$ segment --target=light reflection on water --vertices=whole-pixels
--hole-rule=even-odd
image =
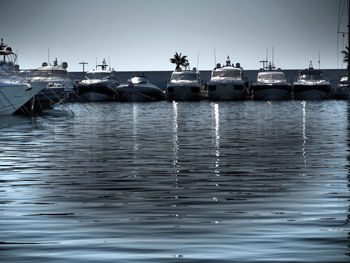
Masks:
[[[1,117],[0,131],[0,255],[4,262],[272,262],[348,262],[349,176],[349,103],[344,101],[263,103],[259,102],[187,102],[75,104],[69,106],[72,113],[64,108],[55,110],[37,118]]]

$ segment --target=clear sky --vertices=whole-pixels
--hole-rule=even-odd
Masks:
[[[191,67],[196,66],[199,53],[199,70],[210,70],[215,66],[214,53],[215,48],[217,62],[223,63],[229,54],[233,63],[240,62],[245,69],[259,69],[259,60],[266,58],[266,50],[268,46],[270,58],[273,45],[276,66],[286,69],[297,69],[307,67],[311,59],[318,68],[317,62],[320,51],[322,68],[333,68],[342,67],[342,57],[337,58],[337,51],[343,48],[343,38],[337,36],[340,0],[122,0],[0,0],[0,35],[18,54],[20,68],[35,68],[40,66],[42,62],[47,61],[49,48],[51,61],[57,57],[59,61],[68,61],[68,71],[82,71],[81,61],[89,62],[85,69],[94,69],[97,57],[99,64],[105,57],[117,71],[173,70],[174,66],[168,60],[177,51],[188,56]],[[340,30],[346,30],[347,12],[345,12]]]

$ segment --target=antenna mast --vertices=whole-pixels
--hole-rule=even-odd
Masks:
[[[321,63],[320,59],[321,59],[320,55],[320,51],[319,49],[319,54],[318,58],[319,70],[320,68],[320,63]]]
[[[216,61],[216,52],[214,47],[214,58],[215,66],[214,66],[215,68],[217,64]],[[349,1],[350,1],[350,0],[349,0]]]
[[[78,63],[83,65],[83,73],[85,73],[85,65],[89,63],[86,62],[82,62]]]
[[[199,52],[198,50],[197,57],[197,69],[198,71],[199,63]]]

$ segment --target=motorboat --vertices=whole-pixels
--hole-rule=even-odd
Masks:
[[[274,101],[277,100],[288,100],[292,98],[292,86],[287,80],[284,73],[280,68],[276,69],[274,65],[270,62],[267,67],[263,67],[258,73],[257,77],[257,81],[251,85],[251,94],[253,99],[256,100]]]
[[[28,72],[27,75],[32,81],[41,82],[45,83],[46,87],[38,94],[33,98],[33,101],[27,103],[20,108],[17,112],[27,114],[29,110],[29,114],[37,114],[47,109],[51,109],[57,104],[65,102],[69,98],[74,96],[75,83],[68,77],[67,69],[68,65],[67,62],[63,62],[59,66],[57,57],[52,65],[48,65],[48,63],[44,62],[41,67],[34,70]]]
[[[12,114],[28,101],[29,101],[38,93],[45,88],[45,84],[38,82],[32,81],[25,78],[19,73],[19,66],[14,63],[16,63],[17,55],[13,52],[11,47],[9,47],[3,43],[3,39],[1,39],[0,48],[0,115],[10,115]]]
[[[231,62],[229,57],[227,57],[226,65],[224,67],[217,63],[217,67],[212,70],[211,77],[210,81],[207,84],[208,94],[209,100],[243,100],[247,98],[249,89],[249,83],[244,78],[243,69],[238,62],[235,67]]]
[[[350,99],[350,84],[349,84],[347,75],[345,76],[341,76],[338,84],[336,87],[332,87],[331,90],[331,97],[335,99]]]
[[[170,82],[168,82],[167,87],[167,96],[168,100],[183,101],[197,101],[202,98],[203,92],[199,71],[195,68],[192,70],[178,68],[172,73]]]
[[[107,65],[107,64],[104,58],[102,64],[97,66],[101,68],[86,72],[86,79],[85,79],[78,83],[77,92],[78,96],[79,96],[85,101],[111,101],[116,99],[115,89],[119,84],[117,79],[116,72]]]
[[[141,76],[136,76],[128,80],[128,83],[119,85],[115,90],[117,97],[117,101],[139,102],[148,101],[159,101],[165,99],[165,93],[158,87],[150,82],[150,80],[144,75],[139,75]]]
[[[315,70],[310,62],[309,68],[299,72],[297,79],[293,84],[293,93],[294,99],[301,100],[321,100],[330,98],[331,86],[329,81],[323,75],[322,70]]]

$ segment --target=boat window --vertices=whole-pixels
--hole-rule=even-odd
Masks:
[[[86,76],[90,79],[107,79],[111,77],[111,74],[107,72],[105,73],[87,73]]]
[[[322,73],[320,72],[316,72],[314,73],[309,73],[301,74],[300,77],[301,80],[321,80],[322,78]]]
[[[274,73],[270,72],[272,73],[262,73],[258,75],[258,80],[285,80],[285,76],[283,72],[272,72]]]
[[[199,75],[196,73],[183,73],[179,74],[172,74],[171,80],[192,80],[190,81],[196,80],[196,82],[199,78]]]
[[[220,70],[216,70],[212,72],[212,77],[218,77],[235,78],[241,78],[241,71],[239,70],[224,70],[226,71]]]
[[[1,53],[0,58],[0,65],[3,69],[4,67],[9,68],[13,68],[15,64],[16,58],[16,56],[15,55],[11,53],[12,54],[5,53]]]
[[[32,72],[32,76],[35,77],[58,77],[67,78],[68,76],[66,71],[62,70],[35,70]]]

